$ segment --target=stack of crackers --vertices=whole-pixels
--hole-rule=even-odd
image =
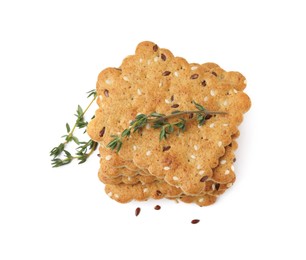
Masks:
[[[99,74],[97,84],[97,103],[99,107],[88,127],[87,131],[91,138],[99,143],[100,163],[99,178],[105,185],[105,190],[108,196],[119,202],[124,203],[134,200],[142,201],[150,198],[157,199],[166,198],[180,200],[188,203],[193,202],[201,206],[206,206],[211,204],[235,182],[234,164],[236,159],[234,153],[238,146],[236,140],[239,135],[238,126],[242,123],[244,113],[248,111],[251,105],[250,99],[243,91],[246,86],[246,79],[238,72],[226,72],[216,64],[210,63],[199,64],[189,63],[184,58],[176,57],[168,50],[160,48],[153,42],[142,42],[137,46],[135,54],[125,58],[119,68],[107,68]],[[210,111],[221,111],[225,114],[207,115],[204,125],[199,125],[191,113],[185,116],[186,124],[186,131],[176,131],[160,141],[160,129],[155,129],[149,124],[142,128],[140,133],[136,132],[124,139],[120,151],[112,150],[106,146],[113,140],[112,135],[120,135],[139,114],[148,114],[155,112],[167,115],[171,114],[174,110],[187,111],[195,110],[195,101]]]

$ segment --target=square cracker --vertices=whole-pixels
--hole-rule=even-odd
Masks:
[[[231,146],[226,147],[226,151],[224,156],[220,158],[219,166],[214,169],[214,173],[219,174],[221,171],[224,176],[223,180],[227,178],[228,183],[219,183],[211,179],[205,180],[205,189],[198,194],[193,196],[186,194],[178,187],[170,185],[164,181],[159,181],[152,179],[144,184],[144,179],[138,179],[141,183],[136,182],[134,183],[130,182],[129,184],[125,183],[108,182],[105,188],[106,193],[113,199],[121,203],[125,203],[134,200],[144,201],[150,198],[158,199],[165,198],[179,199],[189,203],[194,202],[201,206],[208,206],[216,201],[215,197],[224,193],[235,181],[235,175],[233,167],[234,150],[237,146],[235,140]],[[134,181],[135,180],[140,177],[135,175]],[[124,177],[122,177],[121,181],[125,181]],[[140,176],[142,177],[148,177],[146,176]],[[113,179],[118,179],[119,177]]]
[[[219,163],[217,167],[213,169],[213,174],[211,178],[207,179],[220,184],[226,184],[232,182],[235,178],[234,167],[233,165],[236,159],[234,153],[238,146],[236,141],[233,141],[226,149],[225,154],[219,159]],[[120,183],[129,184],[136,184],[139,182],[143,184],[147,184],[156,181],[161,181],[161,180],[152,175],[146,175],[139,171],[134,172],[130,171],[130,174],[127,175],[119,174],[115,177],[111,177],[111,176],[105,173],[105,162],[102,159],[98,176],[101,181],[106,184],[122,184]],[[123,169],[119,167],[118,172],[119,172]],[[116,153],[113,154],[117,157]],[[128,171],[127,169],[124,170]],[[238,136],[238,134],[235,135]]]
[[[96,112],[95,118],[90,122],[87,130],[91,138],[106,146],[111,140],[110,134],[119,134],[128,126],[130,121],[139,113],[149,114],[155,111],[159,113],[169,114],[175,110],[195,110],[192,101],[202,104],[208,110],[228,112],[226,115],[216,115],[209,119],[203,126],[199,127],[194,119],[187,122],[187,131],[178,135],[172,134],[167,140],[159,141],[159,130],[146,127],[141,134],[133,134],[130,138],[125,139],[121,150],[119,154],[124,160],[131,161],[138,167],[142,169],[148,169],[151,174],[159,178],[163,178],[169,184],[180,187],[187,194],[197,194],[205,189],[205,183],[200,181],[204,174],[210,178],[213,174],[213,170],[218,164],[218,159],[225,154],[225,146],[230,144],[232,135],[237,131],[237,127],[242,121],[242,115],[250,108],[250,98],[242,92],[245,87],[245,79],[239,72],[226,72],[214,64],[205,65],[188,64],[186,60],[176,57],[168,50],[158,48],[153,42],[143,42],[136,48],[136,54],[126,58],[119,69],[109,68],[99,74],[97,85],[98,101],[99,108]],[[163,152],[163,146],[171,146],[170,150]],[[105,132],[103,136],[98,135],[105,126]]]
[[[188,195],[184,194],[181,189],[170,185],[163,181],[157,182],[159,181],[148,184],[133,184],[135,185],[120,184],[116,185],[108,184],[105,187],[105,191],[108,196],[121,203],[126,203],[132,200],[143,201],[150,199],[148,198],[160,199],[164,198],[173,199],[179,199],[184,202],[189,203],[194,202],[200,206],[207,206],[213,204],[216,200],[219,195],[225,192],[225,190],[232,186],[232,183],[226,184],[218,184],[209,182],[210,187],[206,187],[207,191],[204,191],[200,194],[193,196]],[[216,190],[217,184],[218,188]]]

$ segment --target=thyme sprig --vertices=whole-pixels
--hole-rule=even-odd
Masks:
[[[53,156],[51,163],[53,167],[57,167],[65,165],[69,163],[74,160],[78,160],[80,164],[84,163],[92,153],[96,150],[97,146],[97,142],[90,139],[89,141],[81,141],[76,137],[74,133],[77,128],[80,129],[84,128],[89,124],[85,120],[84,115],[95,100],[97,96],[95,89],[90,91],[86,93],[88,94],[87,98],[93,97],[88,106],[83,111],[82,106],[78,105],[75,115],[77,118],[73,127],[71,129],[70,124],[66,123],[66,128],[67,134],[63,135],[62,137],[65,141],[61,143],[50,151],[50,156]],[[78,145],[75,155],[73,155],[68,151],[66,149],[67,143],[73,142]],[[84,133],[87,131],[85,129]]]
[[[205,122],[211,115],[222,114],[226,114],[226,112],[218,111],[211,111],[207,110],[201,105],[193,101],[193,103],[195,106],[196,110],[181,111],[177,110],[168,115],[163,114],[155,112],[148,114],[150,115],[141,114],[137,115],[135,119],[131,121],[129,127],[122,132],[121,135],[110,135],[113,139],[108,143],[107,147],[118,152],[119,152],[122,146],[124,138],[128,138],[131,134],[136,132],[140,133],[144,127],[148,124],[152,125],[153,129],[160,129],[159,140],[167,139],[167,137],[177,129],[179,133],[180,132],[184,132],[186,129],[186,124],[187,120],[181,116],[189,115],[189,120],[195,118],[201,127]],[[169,122],[169,119],[175,118],[179,117],[178,121],[173,122]]]

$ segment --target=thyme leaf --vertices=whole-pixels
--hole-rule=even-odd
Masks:
[[[50,156],[54,156],[51,162],[52,167],[59,167],[70,163],[74,160],[78,160],[80,164],[84,163],[92,153],[96,150],[98,143],[90,139],[89,141],[81,141],[76,137],[74,133],[77,127],[80,129],[85,127],[89,124],[85,119],[84,115],[95,100],[97,96],[96,90],[92,90],[86,93],[88,94],[87,98],[92,98],[92,99],[88,106],[84,110],[79,104],[75,115],[77,118],[74,125],[71,130],[70,124],[66,123],[66,128],[67,134],[62,136],[65,141],[60,143],[59,145],[53,148],[50,152]],[[65,149],[68,143],[73,142],[79,146],[76,149],[75,155],[72,155],[69,151]],[[85,129],[84,133],[87,131]]]

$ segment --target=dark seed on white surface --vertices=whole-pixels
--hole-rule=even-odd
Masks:
[[[200,222],[200,220],[198,219],[194,219],[190,222],[193,224],[196,224]]]
[[[141,209],[139,207],[137,208],[136,208],[135,212],[135,216],[138,216],[140,213]]]

